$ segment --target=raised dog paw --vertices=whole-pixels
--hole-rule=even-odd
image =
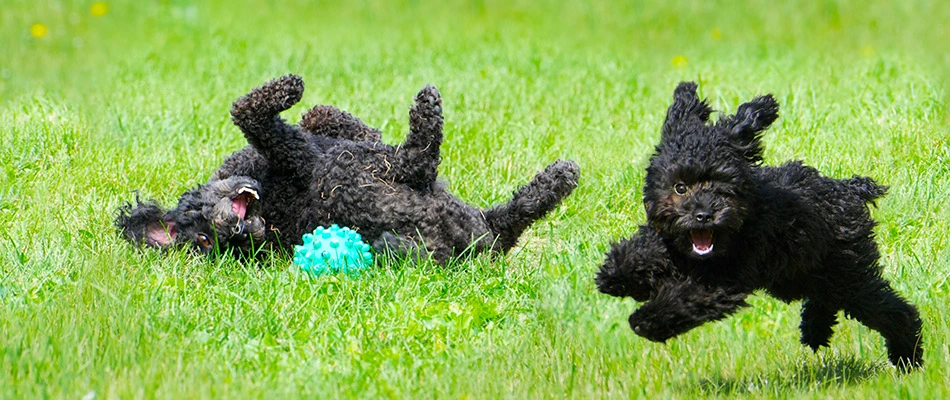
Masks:
[[[615,265],[606,264],[601,266],[595,277],[595,283],[599,292],[616,297],[633,297],[639,301],[643,301],[649,297],[646,296],[632,296],[631,293],[640,294],[641,291],[633,289],[629,281],[620,276]]]
[[[618,260],[616,252],[611,251],[608,256],[604,264],[600,267],[598,272],[595,277],[595,283],[599,291],[605,294],[617,297],[631,297],[638,301],[645,301],[649,299],[652,289],[649,283],[648,279],[637,279],[633,276],[631,276],[629,268],[622,268],[619,264],[623,260]],[[614,245],[615,249],[618,247]]]
[[[664,343],[669,339],[680,333],[669,325],[669,319],[660,308],[654,307],[648,302],[638,310],[631,314],[628,321],[631,328],[637,335],[655,342]]]
[[[262,96],[264,101],[274,106],[282,111],[288,109],[301,100],[304,90],[304,83],[301,77],[293,74],[289,74],[273,80],[261,87]]]
[[[630,316],[629,321],[631,329],[638,335],[652,341],[662,342],[688,331],[710,320],[718,319],[714,304],[705,304],[697,299],[689,299],[695,292],[695,286],[685,285],[672,285],[660,288],[653,298],[645,303]]]
[[[270,81],[261,86],[254,89],[249,93],[236,101],[232,107],[232,115],[236,118],[244,118],[250,115],[266,115],[275,114],[288,109],[298,102],[302,97],[304,89],[304,82],[300,76],[289,74]]]
[[[431,132],[436,130],[440,131],[442,123],[442,100],[441,95],[437,88],[431,85],[426,85],[415,97],[415,102],[410,111],[410,130],[414,132]]]
[[[441,114],[441,106],[442,102],[441,95],[437,88],[432,85],[427,85],[419,91],[415,97],[416,106],[422,109],[431,110],[437,114]]]
[[[580,168],[578,164],[571,160],[558,160],[546,167],[545,174],[552,177],[556,185],[556,192],[566,195],[570,193],[578,184],[580,176]]]

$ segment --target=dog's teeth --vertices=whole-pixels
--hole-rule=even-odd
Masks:
[[[701,255],[705,255],[711,253],[713,249],[714,245],[710,244],[708,248],[702,249],[701,249],[694,244],[693,246],[693,250],[696,254]]]
[[[246,187],[242,187],[238,189],[237,193],[239,194],[250,193],[255,199],[259,199],[259,197],[258,193],[254,190],[250,188]]]

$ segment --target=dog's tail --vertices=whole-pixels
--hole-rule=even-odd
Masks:
[[[851,188],[853,192],[866,202],[876,206],[875,200],[885,195],[888,188],[887,186],[879,185],[872,179],[868,177],[854,176],[852,178],[842,181]]]
[[[485,210],[484,214],[490,229],[497,238],[494,246],[502,252],[506,252],[517,243],[518,238],[530,224],[543,217],[550,211],[557,207],[564,198],[569,195],[578,184],[579,174],[579,166],[573,161],[558,160],[548,166],[534,177],[528,184],[515,191],[512,198],[507,203]]]

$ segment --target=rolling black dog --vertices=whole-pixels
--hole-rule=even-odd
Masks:
[[[904,370],[922,365],[921,319],[916,308],[900,297],[883,277],[868,207],[887,190],[869,178],[834,179],[821,176],[818,171],[797,161],[775,167],[762,165],[761,133],[778,117],[778,104],[769,94],[740,105],[735,115],[724,116],[714,123],[708,122],[712,109],[697,97],[695,83],[681,83],[676,89],[663,126],[661,140],[649,162],[643,192],[647,221],[632,238],[613,244],[594,281],[602,293],[646,302],[628,318],[632,330],[641,336],[659,343],[710,321],[722,319],[747,305],[744,299],[759,288],[785,302],[802,300],[801,342],[815,350],[828,344],[840,310],[884,336],[890,361]]]
[[[232,119],[244,134],[250,145],[228,157],[207,183],[183,194],[176,208],[166,211],[154,202],[140,202],[135,206],[128,204],[121,208],[116,223],[128,240],[157,247],[186,244],[203,252],[254,252],[261,243],[273,243],[288,251],[315,227],[336,224],[356,229],[376,250],[402,255],[431,256],[440,264],[460,255],[488,251],[503,253],[512,248],[527,227],[556,207],[578,185],[579,167],[571,161],[555,161],[517,191],[507,203],[484,209],[473,207],[452,196],[437,179],[443,123],[441,94],[431,85],[420,90],[410,111],[410,133],[399,147],[382,143],[380,133],[351,115],[331,106],[316,106],[304,115],[300,126],[288,124],[278,115],[300,101],[304,89],[301,77],[288,75],[266,83],[236,101],[231,108]]]

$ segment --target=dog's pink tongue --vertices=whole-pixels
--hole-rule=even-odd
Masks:
[[[711,249],[712,245],[712,232],[708,230],[691,230],[690,233],[691,239],[693,243],[694,249],[698,252],[703,253],[707,252]]]
[[[232,200],[232,212],[238,215],[239,219],[244,219],[247,211],[248,199],[246,193],[238,196]]]

